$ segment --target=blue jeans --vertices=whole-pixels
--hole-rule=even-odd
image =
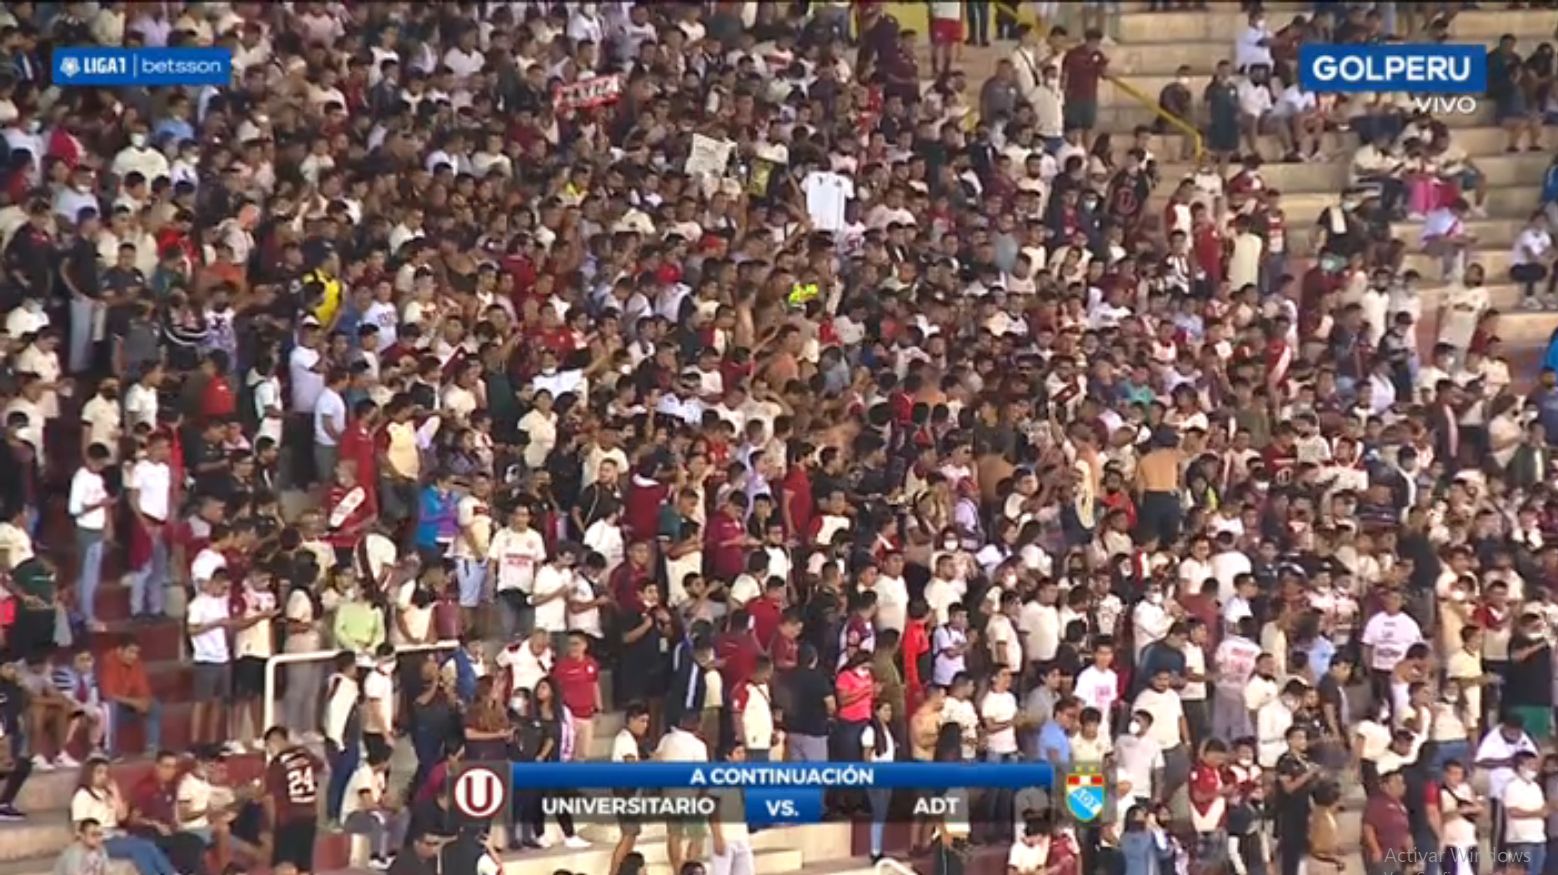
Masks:
[[[1544,871],[1547,849],[1546,842],[1536,842],[1532,843],[1508,843],[1505,861],[1522,863],[1528,873],[1540,873]]]
[[[1436,742],[1432,763],[1432,772],[1437,773],[1442,771],[1446,763],[1452,760],[1456,761],[1469,768],[1471,764],[1471,750],[1469,742],[1465,740]]]
[[[137,571],[132,575],[131,590],[131,611],[133,616],[159,616],[163,614],[164,594],[169,574],[169,559],[167,544],[159,537],[153,539],[149,563],[145,569]]]
[[[162,715],[162,705],[157,699],[151,698],[147,712],[143,715],[135,709],[121,703],[112,703],[112,716],[105,740],[106,745],[110,751],[120,754],[126,753],[115,746],[115,741],[119,727],[128,719],[141,719],[145,727],[145,754],[155,754],[161,747]]]
[[[94,623],[96,619],[95,596],[101,580],[101,574],[104,551],[104,532],[100,529],[91,529],[78,526],[76,530],[76,544],[81,563],[77,590],[79,603],[78,607],[82,616],[88,624]]]
[[[882,856],[885,828],[892,796],[892,788],[871,788],[867,792],[872,814],[870,829],[870,852],[873,857]]]
[[[161,849],[149,840],[135,836],[119,835],[106,839],[105,848],[110,858],[130,860],[140,875],[177,875],[176,870]]]
[[[351,741],[340,754],[334,757],[330,763],[330,776],[327,791],[327,818],[331,820],[339,820],[344,797],[351,774],[357,769],[360,759],[360,741]]]

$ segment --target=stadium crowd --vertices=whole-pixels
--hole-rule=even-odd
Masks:
[[[1120,871],[1342,872],[1336,806],[1352,774],[1367,788],[1362,854],[1371,873],[1412,872],[1409,853],[1442,852],[1443,872],[1475,871],[1482,844],[1542,873],[1558,785],[1553,733],[1558,501],[1549,484],[1558,428],[1558,374],[1548,367],[1529,391],[1506,361],[1465,221],[1483,210],[1482,176],[1446,126],[1382,97],[1343,103],[1282,84],[1302,40],[1380,41],[1396,27],[1380,11],[1329,9],[1272,31],[1258,9],[1199,100],[1188,73],[1162,93],[1163,108],[1204,128],[1208,151],[1187,179],[1161,179],[1158,150],[1181,150],[1172,129],[1139,128],[1129,144],[1097,131],[1111,4],[1088,4],[1078,33],[995,20],[1014,47],[987,82],[958,72],[963,4],[931,3],[929,34],[914,34],[875,3],[14,3],[0,11],[0,220],[1,618],[8,661],[0,669],[0,821],[34,772],[81,768],[60,875],[102,873],[106,855],[146,874],[312,869],[318,813],[367,842],[369,863],[397,873],[498,871],[498,847],[451,812],[450,775],[472,760],[1040,760],[1107,771],[1115,804],[1100,824],[1078,825],[1043,791],[975,794],[972,816],[912,824],[908,851],[953,874],[983,845],[1002,846],[1016,875]],[[233,87],[96,89],[51,86],[52,49],[91,44],[230,47]],[[164,716],[140,648],[170,610],[184,626],[195,685],[189,755],[160,750]],[[1489,57],[1510,149],[1538,148],[1554,70],[1550,45],[1523,58],[1511,42]],[[1315,223],[1303,252],[1261,161],[1350,161],[1351,186]],[[672,871],[753,872],[751,836],[737,823],[671,831]],[[1554,172],[1518,242],[1511,274],[1534,308],[1552,305]],[[522,794],[513,847],[591,844]],[[141,726],[152,775],[121,789],[106,766],[128,724]],[[1423,313],[1422,278],[1401,265],[1414,245],[1444,258],[1443,314]],[[339,656],[286,666],[278,727],[262,726],[268,658],[320,650]],[[908,800],[872,793],[859,806],[878,856]],[[225,761],[253,748],[269,754],[260,793],[225,778]],[[639,822],[622,822],[611,874],[642,872]],[[98,617],[119,573],[130,590],[131,624]],[[969,43],[989,42],[991,4],[971,3]],[[1391,220],[1423,220],[1421,241],[1394,238]],[[396,747],[410,744],[415,774],[390,773]]]

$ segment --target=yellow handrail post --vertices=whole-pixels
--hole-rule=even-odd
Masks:
[[[1194,155],[1196,160],[1200,159],[1204,152],[1202,135],[1194,125],[1182,118],[1162,108],[1157,101],[1114,75],[1104,77],[1116,87],[1150,110],[1167,124],[1175,128],[1190,139],[1194,147]]]

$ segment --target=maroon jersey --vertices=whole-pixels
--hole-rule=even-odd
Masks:
[[[286,823],[296,820],[317,818],[318,771],[321,764],[313,754],[301,747],[293,747],[280,754],[267,765],[265,777],[265,788],[275,805],[277,823]]]

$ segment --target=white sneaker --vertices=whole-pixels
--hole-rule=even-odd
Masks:
[[[69,769],[80,767],[80,762],[65,752],[61,752],[56,758],[55,763],[57,767]]]
[[[543,834],[536,837],[534,842],[542,849],[546,849],[553,846],[554,842],[548,835]]]
[[[41,754],[35,754],[32,758],[32,762],[33,770],[41,772],[52,771],[56,768],[55,764],[46,757]]]
[[[563,841],[563,845],[567,848],[572,849],[585,849],[591,847],[591,843],[583,837],[576,835],[566,837]]]

